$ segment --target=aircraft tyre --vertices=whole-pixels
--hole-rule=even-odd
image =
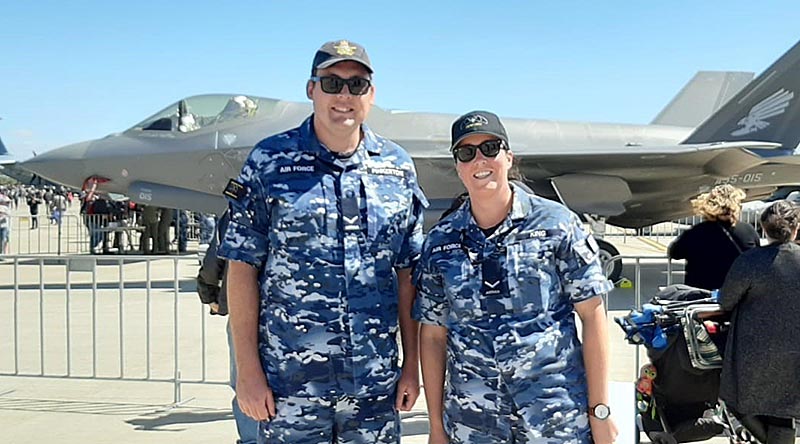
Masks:
[[[608,279],[615,283],[621,278],[622,269],[623,267],[622,260],[618,257],[620,254],[618,250],[610,243],[601,239],[596,239],[600,250],[599,254],[601,263],[604,273]]]

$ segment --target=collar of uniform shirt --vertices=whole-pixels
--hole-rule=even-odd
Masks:
[[[370,155],[381,153],[381,144],[376,134],[363,122],[361,125],[362,137],[361,142]],[[301,139],[313,141],[312,145],[315,145],[319,147],[325,147],[318,139],[313,129],[313,114],[307,118],[300,127],[300,131]],[[326,148],[324,148],[328,152],[332,152]]]

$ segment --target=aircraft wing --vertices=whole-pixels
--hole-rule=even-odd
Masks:
[[[578,213],[587,213],[609,217],[609,222],[623,226],[634,227],[643,226],[691,213],[689,200],[714,185],[741,176],[744,182],[747,172],[760,165],[775,162],[775,158],[765,158],[751,151],[778,149],[780,144],[757,142],[726,142],[720,143],[655,147],[634,147],[590,152],[582,150],[528,154],[518,151],[520,169],[537,193],[561,201]],[[755,185],[760,175],[746,178]]]
[[[522,140],[514,150],[515,159],[525,180],[538,195],[562,202],[579,214],[585,213],[607,217],[611,224],[635,228],[692,214],[690,199],[720,183],[734,183],[744,189],[773,186],[772,177],[762,172],[750,172],[762,165],[773,165],[778,158],[764,157],[753,151],[768,152],[780,149],[780,144],[774,143],[750,141],[661,146],[628,146],[598,149],[597,147],[548,149],[541,147],[528,150]],[[413,154],[421,184],[435,212],[447,208],[451,200],[463,189],[453,167],[453,160],[445,146]],[[414,145],[414,141],[403,139],[402,144]],[[428,217],[438,218],[438,214]]]

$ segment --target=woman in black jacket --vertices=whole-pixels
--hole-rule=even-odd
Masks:
[[[682,234],[669,246],[669,258],[686,260],[684,284],[691,286],[711,290],[720,288],[733,261],[743,252],[759,246],[760,238],[751,224],[737,223],[741,213],[741,202],[745,196],[745,192],[729,184],[715,186],[709,193],[702,194],[691,201],[696,214],[702,216],[704,221],[694,226]]]
[[[720,396],[734,412],[750,418],[755,417],[766,433],[766,444],[793,444],[795,440],[794,419],[800,417],[800,391],[797,386],[800,375],[800,286],[800,247],[794,242],[800,225],[800,210],[788,201],[779,201],[766,209],[761,217],[761,225],[770,240],[770,245],[746,252],[736,259],[720,291],[720,304],[725,311],[733,311],[731,332],[728,337],[721,378]]]

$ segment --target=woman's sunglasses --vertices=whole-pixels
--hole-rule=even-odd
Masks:
[[[499,139],[495,139],[482,142],[478,145],[461,145],[456,147],[453,151],[454,158],[463,163],[466,163],[472,161],[476,157],[478,149],[485,157],[492,158],[497,156],[500,151],[507,148],[504,141]]]
[[[344,79],[337,76],[312,76],[309,80],[319,83],[323,92],[330,94],[339,94],[346,84],[351,95],[363,95],[367,93],[371,85],[370,80],[362,77],[353,77],[348,79]]]

